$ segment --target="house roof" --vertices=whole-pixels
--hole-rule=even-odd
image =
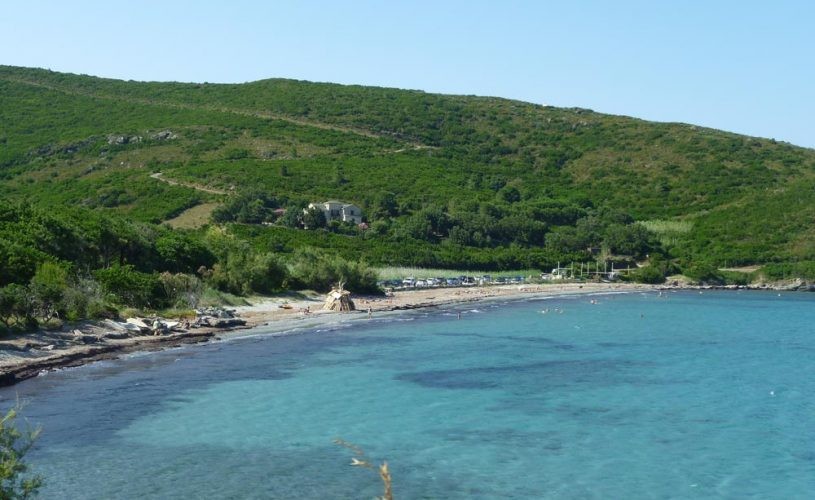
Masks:
[[[348,207],[350,206],[357,207],[357,205],[337,200],[327,200],[329,201],[321,202],[316,202],[311,204],[316,205],[335,204],[339,204],[343,207]]]

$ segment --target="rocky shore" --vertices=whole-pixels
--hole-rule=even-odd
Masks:
[[[156,350],[209,341],[218,333],[235,329],[252,327],[244,319],[237,317],[233,311],[217,308],[211,308],[197,312],[196,320],[181,322],[160,318],[129,318],[125,321],[104,320],[65,326],[59,330],[42,330],[35,333],[20,335],[0,342],[0,386],[7,386],[52,370],[83,365],[94,361],[113,359],[132,352]]]

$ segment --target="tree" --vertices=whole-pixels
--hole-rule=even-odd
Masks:
[[[12,283],[27,283],[34,274],[36,270],[37,263],[42,261],[45,256],[32,245],[15,241],[11,238],[0,237],[0,285]],[[14,234],[13,239],[22,239],[19,234]]]
[[[660,284],[665,282],[665,277],[662,270],[657,265],[648,265],[631,272],[629,276],[632,280],[639,283],[656,284]]]
[[[499,191],[498,194],[501,200],[508,203],[513,203],[517,202],[521,200],[521,195],[519,191],[516,187],[512,186],[506,186]]]
[[[303,215],[302,219],[304,226],[308,229],[314,229],[321,228],[325,227],[327,223],[325,215],[322,211],[314,208],[309,208]]]
[[[65,291],[68,286],[68,272],[63,266],[50,262],[45,262],[39,266],[34,276],[31,280],[30,289],[38,309],[39,315],[47,324],[52,318],[59,316],[59,311],[62,306],[63,297]]]
[[[272,293],[280,290],[287,275],[287,268],[279,258],[270,252],[253,254],[247,263],[248,273],[248,287],[253,291],[261,293]]]
[[[211,267],[214,263],[215,257],[202,241],[191,236],[177,231],[165,231],[156,238],[155,245],[159,259],[158,268],[174,272],[191,273],[202,266]]]
[[[724,284],[725,280],[721,273],[716,266],[709,262],[702,261],[694,263],[683,270],[683,274],[699,284]]]
[[[269,252],[261,253],[254,252],[246,248],[245,244],[236,244],[218,263],[214,265],[208,277],[209,284],[221,290],[236,294],[267,293],[273,293],[283,288],[283,284],[288,275],[286,267],[275,255]]]
[[[37,493],[43,482],[42,476],[36,475],[27,477],[28,465],[23,461],[24,455],[30,450],[39,434],[39,429],[20,431],[15,424],[20,409],[19,405],[14,408],[10,409],[0,421],[0,500],[25,499],[30,498]]]
[[[394,193],[390,192],[386,192],[377,196],[373,206],[371,217],[375,219],[398,216],[399,211],[397,201]]]
[[[401,224],[400,229],[403,234],[416,239],[436,242],[441,237],[447,236],[449,230],[451,226],[451,222],[449,217],[442,207],[434,205],[430,205],[412,215]]]
[[[297,228],[301,227],[303,214],[302,209],[296,206],[291,206],[287,208],[285,213],[280,217],[279,222],[281,225],[292,228]]]
[[[160,307],[166,300],[158,276],[137,271],[130,265],[112,267],[95,271],[94,275],[106,292],[114,296],[117,302],[126,305],[137,307]]]
[[[23,288],[21,285],[14,284],[0,288],[0,322],[5,326],[6,330],[10,332],[13,321],[19,309],[19,304],[22,300]]]
[[[651,241],[651,235],[645,227],[639,224],[632,224],[624,225],[615,223],[608,226],[605,231],[604,242],[608,247],[612,253],[617,254],[629,255],[639,259],[648,253],[655,246]]]
[[[273,210],[279,207],[280,203],[276,198],[270,196],[262,191],[249,191],[238,196],[230,198],[227,202],[214,210],[212,214],[212,220],[217,223],[234,222],[256,224],[268,221],[274,218]]]
[[[36,308],[36,302],[33,298],[33,295],[27,286],[16,284],[12,284],[0,289],[0,321],[5,325],[7,330],[11,332],[12,319],[16,325],[22,320],[24,329],[32,329],[37,326],[37,322],[35,318]]]
[[[297,250],[291,262],[291,277],[295,285],[301,288],[325,292],[329,291],[333,285],[339,282],[345,283],[346,289],[359,293],[368,293],[377,294],[381,293],[377,285],[377,273],[362,262],[353,262],[331,254],[313,248],[305,247]]]
[[[62,309],[64,309],[64,318],[70,321],[77,321],[85,318],[108,317],[115,317],[115,309],[105,302],[103,292],[99,283],[90,277],[76,277],[71,281],[69,285],[64,291],[62,299]]]
[[[193,275],[180,273],[174,274],[167,272],[159,274],[159,279],[170,304],[176,307],[197,308],[203,289],[203,285],[200,279]]]
[[[344,172],[342,167],[339,165],[335,167],[334,178],[334,185],[341,186],[349,182],[347,178],[345,177]]]

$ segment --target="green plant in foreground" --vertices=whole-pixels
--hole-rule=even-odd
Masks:
[[[22,406],[18,405],[10,409],[0,421],[0,500],[22,499],[31,498],[36,493],[44,481],[40,475],[26,476],[29,467],[22,459],[32,447],[40,432],[39,428],[20,431],[16,425],[16,420]]]

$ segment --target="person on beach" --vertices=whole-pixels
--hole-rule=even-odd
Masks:
[[[372,309],[369,305],[368,310],[368,319],[371,319],[372,317]]]

